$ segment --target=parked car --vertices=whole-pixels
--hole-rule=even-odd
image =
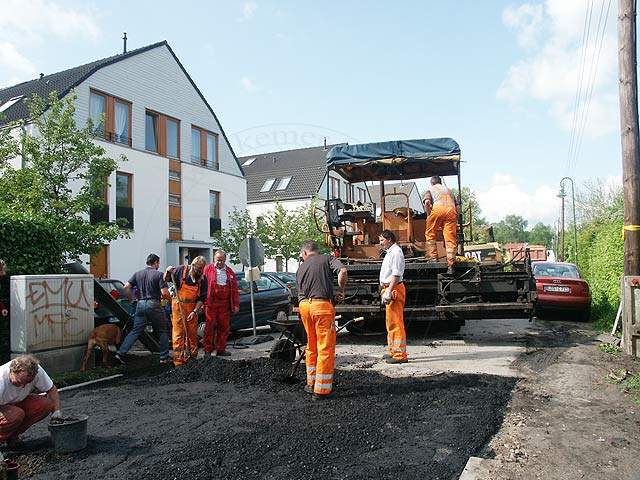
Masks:
[[[560,262],[533,262],[533,272],[536,282],[536,288],[538,297],[536,307],[536,315],[541,316],[549,312],[568,312],[576,314],[580,320],[586,321],[590,318],[591,304],[591,295],[588,283],[581,276],[576,264]]]
[[[298,290],[296,279],[296,274],[291,272],[263,272],[269,275],[276,277],[279,281],[285,285],[290,288],[294,296],[297,296]]]
[[[291,313],[293,304],[297,301],[297,288],[295,288],[295,279],[293,283],[281,280],[272,272],[263,272],[260,279],[253,282],[253,293],[256,319],[256,326],[269,325],[269,321],[280,317],[287,316]],[[237,272],[240,295],[240,309],[238,314],[231,317],[231,331],[242,329],[252,328],[252,318],[250,298],[251,287],[244,277],[244,272]]]

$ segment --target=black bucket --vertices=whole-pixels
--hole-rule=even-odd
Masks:
[[[65,418],[60,421],[50,422],[48,426],[51,436],[55,452],[60,453],[69,453],[81,450],[85,448],[87,444],[87,425],[88,415],[77,415]]]

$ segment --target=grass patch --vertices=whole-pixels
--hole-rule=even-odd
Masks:
[[[609,317],[601,317],[595,318],[592,322],[592,328],[596,331],[600,333],[608,333],[612,330],[615,317],[615,314],[613,320]]]
[[[622,349],[609,343],[601,343],[598,345],[598,349],[603,352],[606,353],[610,354],[614,356],[619,356],[622,351]]]
[[[623,388],[626,393],[640,393],[640,374],[635,374],[628,377],[622,382]]]
[[[110,369],[99,367],[83,372],[77,371],[61,373],[56,375],[51,376],[52,379],[57,388],[61,388],[93,380],[95,380],[124,372],[124,366],[120,365]]]

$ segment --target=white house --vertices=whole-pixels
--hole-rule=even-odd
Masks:
[[[333,145],[329,145],[254,155],[238,158],[247,178],[247,209],[251,217],[255,220],[267,214],[274,209],[277,201],[288,211],[292,211],[303,206],[309,206],[311,199],[315,197],[322,202],[328,198],[340,198],[345,202],[369,202],[371,198],[364,183],[350,184],[343,177],[332,171],[327,179],[326,155]],[[277,265],[275,259],[267,259],[265,265],[266,272],[276,270]],[[289,260],[287,271],[297,271],[297,260]]]
[[[5,116],[4,123],[29,117],[23,99],[35,93],[45,98],[54,89],[62,98],[74,90],[77,96],[76,121],[82,127],[91,117],[96,125],[95,140],[113,159],[125,154],[128,161],[120,163],[117,171],[109,180],[110,186],[105,194],[109,208],[95,213],[93,220],[127,218],[130,238],[119,239],[104,247],[101,253],[92,258],[90,269],[95,276],[106,276],[126,280],[135,270],[143,267],[147,255],[152,252],[160,255],[162,265],[184,262],[186,256],[204,255],[210,260],[215,249],[211,234],[223,227],[234,207],[242,209],[246,206],[247,186],[243,171],[215,113],[174,53],[165,41],[117,55],[0,90],[0,110]]]

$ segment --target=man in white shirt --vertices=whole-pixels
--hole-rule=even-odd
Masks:
[[[387,363],[393,364],[408,363],[406,349],[406,333],[404,323],[404,309],[406,294],[403,278],[405,266],[404,255],[401,248],[396,242],[395,234],[389,230],[383,230],[379,237],[380,246],[386,251],[381,268],[379,278],[382,302],[386,304],[386,327],[388,334],[388,345],[389,353],[383,357]]]
[[[53,412],[52,418],[61,418],[59,394],[56,387],[36,358],[31,355],[22,355],[0,366],[0,442],[6,442],[7,446],[12,447],[18,446],[20,441],[18,436],[34,424],[40,421]],[[35,391],[45,393],[45,395],[36,395],[31,393]]]

